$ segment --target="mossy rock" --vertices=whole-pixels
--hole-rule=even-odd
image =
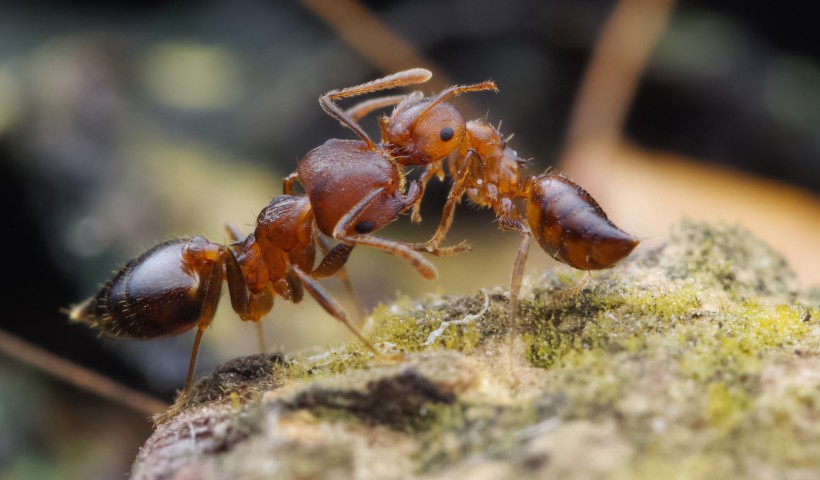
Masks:
[[[782,257],[743,228],[686,221],[677,227],[665,246],[638,255],[613,270],[597,273],[577,291],[572,291],[581,276],[559,269],[525,281],[514,354],[508,356],[507,293],[502,288],[457,298],[434,296],[378,308],[369,322],[369,336],[384,349],[405,355],[403,363],[379,363],[355,342],[315,358],[285,360],[271,355],[239,358],[198,383],[192,396],[163,418],[134,463],[133,478],[379,478],[820,478],[820,297],[794,290],[794,277]]]

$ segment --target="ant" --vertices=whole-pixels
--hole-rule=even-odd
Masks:
[[[376,357],[385,357],[347,317],[346,313],[315,280],[340,274],[354,246],[367,246],[398,256],[411,264],[425,279],[437,278],[435,267],[408,244],[370,234],[395,220],[420,200],[422,192],[417,181],[405,189],[404,173],[398,166],[439,161],[453,150],[464,133],[463,118],[445,99],[469,91],[494,89],[493,83],[448,88],[434,99],[421,100],[420,94],[411,94],[414,111],[395,117],[406,121],[382,124],[408,150],[388,149],[387,144],[376,146],[359,125],[333,102],[337,98],[425,82],[432,76],[428,70],[412,69],[355,87],[328,92],[319,99],[324,109],[358,133],[363,141],[331,140],[310,152],[300,165],[300,179],[309,195],[292,195],[293,175],[285,180],[285,194],[274,198],[259,214],[254,232],[246,237],[230,225],[226,228],[233,241],[230,245],[215,244],[200,236],[173,240],[159,244],[128,263],[92,297],[69,310],[69,319],[87,324],[110,336],[146,339],[177,335],[197,326],[183,396],[191,389],[201,337],[212,321],[219,302],[223,283],[227,283],[231,306],[242,320],[257,322],[272,309],[276,294],[295,303],[301,301],[306,289],[328,313],[345,325]],[[341,242],[331,249],[315,229]],[[326,253],[316,268],[316,242]],[[358,106],[363,113],[378,107],[372,101]],[[432,251],[450,255],[465,246]],[[430,128],[440,133],[430,142]],[[461,121],[448,128],[450,117]]]
[[[393,87],[426,82],[432,75],[425,69],[411,69],[368,83],[326,93],[319,100],[325,111],[355,132],[361,140],[331,140],[310,152],[284,182],[284,191],[292,194],[294,181],[300,181],[314,204],[328,203],[328,192],[338,192],[331,200],[339,203],[335,208],[352,213],[348,218],[359,232],[383,226],[382,218],[391,220],[390,208],[406,209],[412,204],[412,221],[421,222],[420,204],[426,185],[433,177],[444,178],[443,162],[446,158],[448,172],[453,179],[438,228],[428,242],[405,245],[413,250],[439,255],[451,255],[470,248],[466,241],[452,247],[439,248],[451,226],[455,207],[465,194],[476,205],[493,208],[502,230],[519,232],[523,237],[513,268],[510,292],[510,343],[514,338],[519,294],[531,238],[535,237],[543,249],[555,259],[587,272],[577,289],[585,283],[590,270],[611,268],[632,252],[639,242],[609,221],[604,211],[589,193],[563,175],[547,173],[522,179],[520,168],[526,164],[508,144],[497,128],[481,120],[466,121],[458,110],[445,99],[462,93],[497,89],[494,82],[488,81],[472,85],[450,87],[429,99],[418,92],[369,100],[343,111],[335,101]],[[359,119],[376,109],[396,105],[391,115],[378,118],[383,141],[375,144],[358,123]],[[401,190],[405,177],[404,166],[425,165],[420,181],[412,181],[403,204],[395,205],[384,201],[395,188]],[[330,206],[317,214],[317,222],[323,233],[343,242],[353,243],[332,214],[326,221],[320,216],[333,212]],[[517,202],[526,202],[525,215],[519,212]],[[357,196],[367,188],[373,189],[365,197]]]
[[[452,223],[454,208],[464,194],[480,205],[491,206],[498,215],[502,229],[518,231],[524,236],[515,264],[511,290],[511,321],[514,329],[518,293],[532,230],[546,252],[578,269],[608,268],[630,253],[638,242],[612,225],[590,195],[564,177],[549,175],[528,178],[523,186],[517,169],[522,162],[493,127],[478,121],[466,122],[460,112],[445,99],[464,93],[498,89],[492,81],[447,88],[433,98],[417,93],[370,99],[344,112],[335,101],[348,97],[425,82],[433,75],[425,69],[411,69],[363,84],[329,92],[319,97],[322,109],[358,134],[360,140],[331,139],[307,154],[294,173],[283,181],[284,194],[273,199],[259,214],[254,232],[243,239],[240,231],[228,225],[229,245],[214,244],[203,237],[173,240],[159,244],[128,263],[92,297],[71,309],[69,317],[113,336],[145,339],[175,335],[197,327],[183,395],[190,391],[201,337],[213,319],[221,294],[223,283],[227,283],[232,308],[242,320],[257,322],[272,309],[275,295],[300,303],[306,289],[328,313],[348,327],[376,357],[385,357],[348,319],[346,313],[315,280],[341,274],[353,247],[359,245],[378,249],[406,260],[426,279],[436,279],[436,268],[418,252],[449,256],[470,248],[466,242],[450,247],[439,247]],[[448,172],[457,172],[437,231],[427,243],[412,244],[371,235],[412,208],[414,221],[420,221],[418,210],[426,185],[434,176],[443,177],[442,162],[448,157]],[[396,105],[390,117],[380,117],[382,142],[376,145],[356,120],[379,108]],[[406,184],[406,166],[426,165],[422,179]],[[527,224],[522,220],[513,200],[527,198]],[[302,183],[306,195],[293,195],[294,182]],[[317,241],[325,254],[315,268]],[[321,235],[339,241],[332,249]]]
[[[470,201],[479,206],[492,208],[497,217],[500,230],[517,232],[523,236],[513,267],[510,290],[510,365],[517,326],[517,313],[520,289],[531,240],[534,236],[542,248],[555,259],[577,269],[584,270],[586,274],[572,292],[577,292],[587,281],[590,271],[611,268],[631,253],[640,242],[612,223],[595,199],[579,185],[558,173],[547,173],[522,179],[520,168],[527,163],[510,148],[498,129],[483,121],[475,120],[467,123],[464,141],[447,160],[447,169],[453,180],[439,225],[429,241],[413,246],[419,250],[435,250],[446,235],[452,224],[455,206],[465,194]],[[422,178],[425,183],[435,176],[443,177],[440,167],[434,164]],[[525,214],[521,214],[516,206],[519,201],[525,204]],[[413,212],[413,220],[420,220],[417,203]]]

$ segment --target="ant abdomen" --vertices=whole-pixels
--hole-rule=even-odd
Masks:
[[[190,329],[198,323],[205,298],[207,281],[213,265],[202,264],[198,266],[186,261],[186,252],[190,245],[195,244],[207,246],[212,245],[200,236],[193,239],[176,239],[158,245],[128,263],[92,297],[71,309],[70,318],[74,321],[85,323],[107,335],[143,339],[175,335]]]
[[[609,221],[605,213],[591,195],[578,185],[561,175],[546,174],[531,179],[527,187],[527,220],[531,231],[544,250],[558,260],[575,268],[585,270],[594,270],[610,268],[629,255],[639,242]]]

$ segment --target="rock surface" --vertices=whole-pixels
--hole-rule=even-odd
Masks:
[[[717,478],[800,479],[820,476],[820,295],[794,292],[793,275],[781,256],[740,227],[683,222],[663,247],[637,256],[613,270],[597,273],[576,293],[569,293],[581,276],[552,271],[526,281],[512,374],[507,353],[507,297],[504,288],[463,298],[433,297],[381,307],[372,317],[368,333],[383,349],[406,353],[401,364],[376,363],[359,344],[351,344],[318,357],[286,360],[273,354],[237,358],[197,383],[190,397],[162,419],[136,459],[132,477],[177,479],[270,478],[286,479],[501,478]]]

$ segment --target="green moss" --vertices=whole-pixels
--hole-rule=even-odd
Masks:
[[[447,465],[455,463],[479,452],[497,457],[509,457],[515,455],[520,446],[519,432],[526,427],[535,423],[541,419],[533,405],[480,405],[458,403],[451,405],[434,405],[425,412],[433,419],[420,442],[422,447],[417,454],[420,472],[430,472]]]
[[[670,459],[653,456],[644,456],[635,464],[617,472],[612,476],[617,480],[648,480],[663,479],[667,480],[710,479],[720,479],[731,478],[733,471],[729,462],[723,461],[707,454],[694,454],[681,459]]]
[[[448,298],[431,297],[422,303],[402,306],[381,307],[373,313],[374,326],[371,332],[371,337],[376,343],[388,344],[400,352],[415,352],[431,348],[442,348],[466,352],[472,351],[488,333],[498,329],[499,316],[490,310],[486,311],[473,321],[461,324],[450,324],[432,344],[426,345],[429,335],[445,322],[458,321],[482,311],[484,296],[480,294],[474,297]]]
[[[523,336],[529,361],[535,367],[548,368],[571,351],[601,349],[607,351],[622,351],[636,353],[645,348],[648,333],[663,331],[683,320],[688,320],[697,314],[700,304],[695,287],[691,283],[669,291],[659,291],[635,289],[631,291],[620,288],[596,289],[585,298],[577,299],[571,304],[549,306],[545,304],[530,306],[523,316],[530,318]]]
[[[513,473],[540,478],[557,456],[616,452],[613,478],[724,478],[748,476],[757,467],[778,473],[820,468],[820,383],[816,376],[820,346],[820,309],[789,303],[795,297],[788,287],[788,271],[761,242],[733,227],[687,224],[678,231],[672,245],[622,269],[596,273],[588,283],[571,293],[582,273],[561,271],[546,274],[520,299],[519,330],[531,368],[521,368],[519,386],[509,385],[492,363],[499,361],[497,343],[507,341],[508,297],[495,293],[487,310],[468,322],[456,323],[483,310],[484,294],[458,298],[431,296],[419,301],[404,300],[376,309],[365,332],[384,351],[408,354],[402,366],[380,364],[356,341],[322,355],[275,365],[275,383],[296,382],[289,411],[296,423],[304,415],[309,422],[343,422],[346,431],[380,435],[368,426],[385,425],[414,440],[418,472],[438,472],[467,460],[507,463]],[[548,419],[565,429],[558,443],[548,436],[558,433],[529,428]],[[446,322],[451,322],[432,343],[426,340]],[[571,441],[579,442],[581,450],[564,446]],[[596,431],[605,424],[611,433]]]
[[[630,478],[721,478],[704,472],[729,472],[736,467],[732,458],[748,454],[743,449],[756,452],[765,462],[796,467],[820,465],[820,427],[807,430],[797,419],[817,418],[820,392],[785,395],[776,406],[760,402],[762,369],[774,351],[793,346],[814,328],[809,320],[818,318],[816,309],[765,300],[742,299],[747,285],[734,283],[735,271],[730,260],[709,262],[716,251],[723,254],[728,247],[726,242],[708,243],[689,253],[686,266],[689,277],[676,280],[667,288],[620,285],[611,278],[594,281],[572,300],[551,297],[551,304],[535,302],[526,306],[523,339],[530,364],[551,371],[548,391],[567,397],[566,418],[606,418],[623,408],[631,408],[623,401],[636,395],[634,389],[651,365],[664,365],[665,398],[676,406],[670,411],[656,411],[654,417],[624,419],[622,427],[634,442],[648,446],[646,452],[625,471]],[[648,424],[676,425],[668,435],[652,432]],[[704,307],[703,292],[710,292],[709,304]],[[776,440],[783,448],[770,446]]]
[[[732,429],[741,423],[745,412],[750,406],[752,402],[752,396],[740,385],[732,385],[721,382],[713,382],[708,385],[706,392],[707,398],[706,413],[705,417],[708,425],[717,429],[725,431]]]

